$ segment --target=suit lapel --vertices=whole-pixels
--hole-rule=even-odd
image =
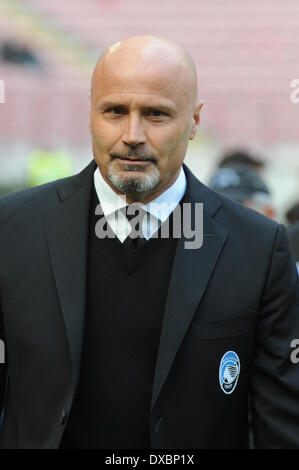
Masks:
[[[203,202],[204,206],[203,228],[204,232],[202,248],[196,249],[185,249],[184,245],[186,241],[184,237],[178,239],[169,286],[162,327],[154,380],[152,398],[152,410],[162,388],[188,327],[204,293],[208,283],[227,238],[228,232],[217,226],[212,217],[217,211],[221,204],[219,200],[192,175],[185,166],[185,171],[187,178],[188,187],[184,202]]]
[[[78,381],[82,346],[85,306],[86,262],[89,212],[92,183],[92,176],[96,166],[93,161],[83,172],[63,183],[58,191],[61,201],[45,213],[45,223],[50,253],[58,294],[62,309],[69,345],[72,361],[74,385],[75,390]]]

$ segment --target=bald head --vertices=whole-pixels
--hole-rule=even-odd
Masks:
[[[132,37],[116,43],[107,48],[100,57],[95,67],[92,78],[91,89],[92,100],[96,96],[97,92],[105,87],[105,78],[111,80],[111,75],[121,74],[123,79],[131,78],[132,74],[138,74],[143,77],[145,83],[148,78],[153,79],[153,77],[159,78],[160,82],[160,89],[165,88],[165,92],[172,88],[180,95],[185,104],[189,103],[192,107],[196,107],[197,95],[197,78],[196,69],[192,59],[182,47],[170,41],[156,37],[150,36],[139,36]]]

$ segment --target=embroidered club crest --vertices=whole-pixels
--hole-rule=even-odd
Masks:
[[[233,351],[227,351],[223,356],[220,362],[219,371],[219,378],[220,386],[222,390],[225,394],[231,394],[235,390],[238,380],[240,373],[240,361],[238,355]]]

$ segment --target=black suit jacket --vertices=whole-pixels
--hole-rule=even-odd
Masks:
[[[152,448],[242,448],[248,446],[248,401],[250,397],[256,446],[264,448],[299,448],[299,368],[290,361],[292,339],[299,338],[299,289],[296,268],[291,257],[284,227],[279,225],[207,188],[185,167],[187,179],[186,201],[204,203],[204,245],[196,250],[184,248],[184,238],[178,240],[166,303],[153,387],[150,424]],[[0,270],[1,336],[6,342],[6,364],[1,366],[0,390],[5,406],[4,419],[0,436],[0,448],[59,448],[78,382],[84,323],[87,232],[90,196],[95,166],[94,161],[78,175],[0,198]],[[219,384],[220,361],[227,351],[234,351],[240,359],[240,373],[235,390],[230,394],[224,393]]]
[[[291,224],[288,228],[288,234],[291,250],[296,261],[299,262],[299,223]]]

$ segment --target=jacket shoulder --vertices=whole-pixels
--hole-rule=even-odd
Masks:
[[[212,191],[221,202],[221,206],[219,212],[219,218],[236,221],[236,223],[243,224],[248,227],[253,225],[253,226],[266,229],[275,230],[280,224],[259,212],[250,208],[246,207],[239,203],[233,200],[210,189],[208,190]]]
[[[31,209],[44,207],[45,204],[59,200],[57,191],[59,184],[63,183],[63,180],[55,180],[55,181],[31,188],[27,188],[16,191],[12,193],[7,194],[0,197],[0,219],[11,216],[20,210],[24,210],[26,208],[31,208]]]
[[[91,181],[92,176],[96,166],[93,160],[90,164],[79,173],[74,175],[31,188],[26,188],[0,197],[0,219],[5,214],[13,212],[21,208],[29,207],[32,209],[36,208],[39,209],[50,206],[70,196],[75,192],[83,185]]]

